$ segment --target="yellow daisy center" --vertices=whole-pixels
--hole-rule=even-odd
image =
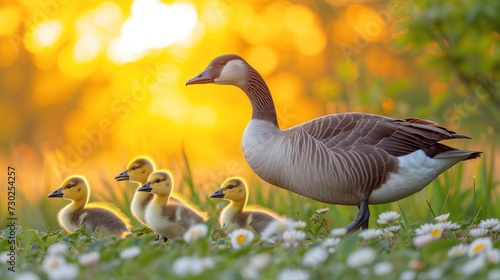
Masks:
[[[432,230],[432,234],[434,238],[435,237],[436,238],[441,236],[442,232],[441,228],[436,228]]]
[[[237,243],[239,244],[243,244],[246,240],[246,236],[242,234],[240,235],[238,235],[236,239]]]
[[[473,248],[473,253],[476,254],[479,252],[483,251],[484,249],[485,251],[486,245],[484,244],[479,244]]]

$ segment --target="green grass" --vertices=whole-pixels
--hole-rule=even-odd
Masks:
[[[392,238],[384,238],[371,241],[362,241],[357,233],[346,236],[324,262],[317,267],[308,267],[302,264],[303,257],[310,249],[321,245],[331,229],[343,227],[353,220],[359,210],[355,207],[341,206],[323,204],[265,184],[258,178],[248,178],[251,190],[249,203],[262,205],[283,214],[292,219],[305,221],[307,237],[298,248],[283,248],[280,244],[274,245],[255,239],[252,244],[239,250],[232,248],[230,240],[213,232],[191,244],[186,243],[180,238],[161,244],[152,242],[156,235],[143,228],[133,219],[134,235],[123,240],[112,238],[101,238],[83,229],[69,235],[60,229],[54,216],[61,206],[67,203],[49,203],[47,197],[29,203],[21,193],[18,198],[23,204],[17,235],[17,256],[16,271],[32,271],[44,279],[48,279],[42,268],[43,261],[47,258],[47,249],[56,242],[63,242],[71,248],[64,257],[67,262],[78,265],[80,278],[111,279],[175,279],[181,277],[173,273],[172,264],[181,256],[207,257],[212,258],[216,265],[203,271],[202,279],[245,279],[243,270],[255,256],[270,255],[270,260],[258,273],[260,279],[275,279],[281,271],[291,268],[297,268],[306,271],[312,279],[332,279],[381,278],[374,274],[374,267],[381,262],[390,262],[393,271],[383,279],[400,279],[401,273],[414,273],[424,278],[430,278],[429,273],[442,273],[442,278],[468,278],[459,270],[472,260],[466,256],[451,258],[446,254],[453,245],[472,242],[467,232],[485,218],[500,218],[500,208],[495,206],[499,203],[498,182],[494,181],[495,163],[483,156],[473,173],[475,177],[466,176],[465,168],[469,168],[468,163],[459,164],[441,176],[421,192],[398,202],[382,205],[371,205],[370,228],[383,228],[375,222],[378,214],[392,209],[401,215],[399,223],[403,229]],[[433,223],[436,215],[451,213],[450,220],[462,226],[457,230],[446,231],[443,237],[422,248],[416,248],[413,243],[415,228],[425,223]],[[187,157],[183,154],[184,171],[179,183],[179,189],[213,217],[207,223],[210,230],[215,230],[216,205],[227,205],[219,200],[212,200],[198,194],[195,188],[199,183],[192,175]],[[112,190],[101,200],[113,201],[131,218],[129,205],[135,185],[128,183],[121,189],[114,189],[103,180],[102,185]],[[376,251],[376,259],[362,269],[349,267],[345,262],[355,250],[368,247]],[[94,251],[100,252],[100,262],[91,266],[79,265],[77,256]],[[142,252],[133,259],[122,259],[119,255],[122,250],[137,246]],[[473,276],[479,279],[486,278],[496,265],[486,262],[485,266]],[[0,241],[2,251],[8,251],[8,231],[3,231]],[[0,264],[0,278],[12,278],[13,274],[7,270],[6,264]],[[495,248],[500,248],[499,233],[489,233]],[[316,209],[329,207],[329,211],[324,214],[317,214]],[[202,276],[190,276],[186,279],[198,279]]]

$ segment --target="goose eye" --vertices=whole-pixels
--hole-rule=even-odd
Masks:
[[[136,170],[137,168],[137,166],[134,166],[130,169],[132,170]]]
[[[224,66],[226,63],[226,61],[221,61],[220,60],[219,65]]]
[[[155,183],[159,183],[161,180],[160,179],[156,179],[155,182]]]
[[[68,189],[69,189],[73,186],[70,184],[69,184],[65,187]]]
[[[236,186],[233,185],[230,185],[229,184],[228,189],[232,189]]]

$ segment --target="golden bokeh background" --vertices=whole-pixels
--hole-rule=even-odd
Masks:
[[[199,73],[214,57],[226,53],[239,53],[264,76],[273,94],[281,128],[286,128],[325,114],[352,111],[382,114],[398,118],[417,117],[433,119],[450,128],[472,136],[476,140],[456,142],[458,147],[487,151],[492,148],[488,141],[496,130],[472,112],[459,122],[448,119],[441,99],[455,95],[454,104],[462,104],[467,96],[459,83],[450,83],[438,75],[440,70],[422,66],[422,56],[439,51],[435,45],[429,44],[416,53],[393,43],[406,32],[400,25],[409,19],[405,1],[257,1],[223,0],[179,1],[140,0],[131,1],[3,0],[0,6],[0,113],[0,159],[3,166],[14,166],[17,171],[18,200],[35,202],[46,199],[48,192],[58,187],[63,178],[75,173],[86,175],[97,198],[106,198],[107,189],[98,186],[107,185],[121,192],[124,182],[114,182],[113,177],[122,170],[131,158],[143,154],[151,156],[160,168],[172,168],[180,184],[186,173],[185,153],[199,192],[209,195],[227,176],[244,175],[252,182],[259,182],[246,163],[240,149],[241,136],[251,113],[250,103],[238,88],[210,85],[185,87],[185,81]],[[19,210],[36,212],[28,203]],[[472,171],[477,162],[466,163]]]

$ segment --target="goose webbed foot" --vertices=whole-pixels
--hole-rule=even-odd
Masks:
[[[359,207],[359,212],[357,216],[353,222],[347,226],[345,227],[347,231],[347,233],[349,233],[361,228],[362,229],[367,229],[368,227],[369,218],[370,214],[368,206],[368,200],[363,200],[361,203]]]

